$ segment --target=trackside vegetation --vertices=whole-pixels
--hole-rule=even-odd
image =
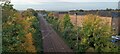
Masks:
[[[86,15],[84,19],[83,20],[81,28],[80,26],[77,26],[77,27],[71,23],[70,19],[69,14],[65,14],[63,18],[58,18],[54,17],[53,13],[51,13],[53,12],[49,13],[47,17],[46,16],[47,21],[51,24],[56,31],[63,39],[68,45],[68,46],[76,52],[119,52],[119,46],[117,46],[113,43],[111,41],[111,36],[115,33],[113,32],[112,32],[111,28],[107,22],[106,22],[98,16],[96,15],[90,14]],[[78,36],[78,40],[77,42],[77,38]]]

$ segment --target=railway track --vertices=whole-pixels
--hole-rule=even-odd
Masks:
[[[44,52],[73,52],[65,43],[54,30],[49,24],[50,23],[46,23],[48,22],[44,19],[46,18],[43,18],[43,16],[39,14],[40,19],[40,23],[42,34],[43,39],[42,37],[43,41],[43,44]]]

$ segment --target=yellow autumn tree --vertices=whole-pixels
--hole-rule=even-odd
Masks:
[[[114,44],[110,42],[112,34],[111,28],[108,23],[107,23],[98,16],[96,15],[88,14],[90,15],[86,15],[83,21],[82,25],[83,25],[81,29],[80,36],[82,40],[81,39],[80,45],[84,47],[80,48],[80,51],[84,50],[85,52],[85,50],[90,51],[86,49],[90,49],[88,48],[93,49],[94,49],[95,52],[117,52],[118,50],[117,46],[114,45]]]

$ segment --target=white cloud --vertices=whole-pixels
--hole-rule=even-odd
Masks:
[[[118,2],[120,0],[11,0],[12,4],[42,4],[44,2]]]
[[[11,3],[14,4],[40,4],[40,1],[38,0],[11,0]]]
[[[68,2],[116,2],[120,1],[120,0],[61,0],[59,1]]]

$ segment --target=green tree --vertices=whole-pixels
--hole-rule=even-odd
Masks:
[[[20,14],[18,13],[17,12],[13,7],[12,3],[11,5],[10,2],[6,2],[2,4],[2,39],[3,45],[2,43],[3,48],[2,46],[3,52],[18,51],[23,51],[24,49],[24,47],[21,48],[20,44],[21,46],[21,42],[25,42],[23,40],[24,38],[23,37],[24,35],[22,27],[22,24],[20,24],[16,21],[20,21],[18,19]]]
[[[63,21],[64,25],[63,23],[65,31],[66,29],[70,29],[73,28],[73,24],[71,23],[70,18],[68,14],[65,14]]]
[[[66,39],[70,39],[72,33],[71,33],[73,28],[73,24],[71,23],[70,18],[68,14],[65,14],[63,20],[63,37]]]
[[[84,50],[85,51],[86,49],[95,49],[91,51],[102,52],[117,52],[118,51],[118,47],[117,47],[112,43],[110,41],[112,34],[111,28],[110,25],[103,20],[99,17],[97,15],[93,15],[92,14],[85,16],[85,17],[83,21],[83,27],[81,29],[80,36],[82,40],[81,39],[80,46],[82,46],[80,49],[80,51]],[[86,50],[88,51],[90,50]]]
[[[10,2],[6,2],[2,4],[1,3],[2,9],[2,44],[3,42],[2,47],[3,52],[34,52],[36,51],[34,46],[33,45],[33,39],[32,41],[33,34],[38,37],[39,36],[41,35],[39,31],[40,31],[39,26],[38,28],[39,22],[37,18],[37,16],[35,16],[36,11],[35,13],[35,11],[30,9],[31,10],[24,11],[28,13],[25,13],[26,15],[25,14],[23,18],[22,15],[19,13],[21,12],[19,12],[13,8],[13,6]]]

